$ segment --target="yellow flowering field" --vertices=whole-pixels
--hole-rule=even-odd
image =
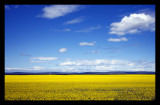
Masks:
[[[61,100],[113,100],[154,100],[155,98],[155,75],[149,74],[151,75],[141,75],[133,74],[131,75],[5,75],[5,100]]]

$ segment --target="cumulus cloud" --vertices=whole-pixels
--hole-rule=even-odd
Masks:
[[[78,68],[85,71],[88,70],[99,71],[103,70],[101,71],[111,71],[109,70],[116,71],[155,71],[155,64],[154,62],[144,61],[132,61],[116,59],[96,59],[94,60],[81,60],[71,61],[67,61],[60,63],[59,62],[59,66],[61,66],[65,68],[66,67]]]
[[[96,42],[89,42],[91,43],[87,42],[82,42],[78,44],[81,46],[94,46]]]
[[[46,69],[50,71],[63,72],[90,72],[88,71],[95,72],[99,72],[116,71],[155,71],[155,62],[143,60],[132,61],[117,59],[95,59],[93,60],[76,60],[70,61],[72,60],[67,60],[58,64],[59,65],[54,65],[54,67],[47,68],[39,66],[35,66],[27,68],[6,68],[4,69],[8,72],[12,71],[29,70],[37,70],[46,71]]]
[[[63,48],[59,49],[59,52],[62,53],[67,51],[67,48]]]
[[[85,19],[82,17],[78,17],[80,18],[76,18],[68,21],[64,23],[64,25],[71,24],[79,23],[83,21]]]
[[[126,16],[122,18],[120,22],[115,22],[111,23],[110,27],[111,25],[110,32],[108,33],[113,34],[119,35],[132,34],[137,33],[143,31],[148,31],[146,30],[153,31],[155,30],[155,17],[152,15],[147,14],[143,13],[132,13],[134,14],[130,14],[130,16]]]
[[[40,15],[40,17],[52,19],[67,15],[68,14],[79,10],[80,6],[78,5],[50,5],[52,6],[47,6],[43,8],[43,13],[44,14]]]
[[[125,37],[121,37],[123,38],[109,38],[108,41],[113,42],[119,42],[123,41],[127,41],[129,40]]]
[[[80,30],[74,31],[77,32],[90,32],[94,30],[100,29],[102,27],[99,25],[95,26],[93,26]]]
[[[73,65],[78,66],[94,66],[98,65],[111,64],[117,64],[115,63],[121,64],[125,62],[124,60],[115,60],[117,59],[113,60],[99,59],[95,59],[97,60],[79,60],[71,62],[71,61],[64,62],[59,64],[59,65],[68,66],[75,66]]]

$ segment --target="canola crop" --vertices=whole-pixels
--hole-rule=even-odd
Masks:
[[[155,100],[155,75],[138,75],[135,74],[131,75],[5,75],[5,100],[55,100],[59,100],[61,101],[66,100],[114,100],[139,100],[137,101],[146,100]]]

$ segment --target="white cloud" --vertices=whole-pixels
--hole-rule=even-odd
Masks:
[[[59,49],[59,52],[62,53],[67,51],[67,48],[63,48]]]
[[[25,68],[5,68],[5,70],[10,70],[8,71],[17,70],[23,70],[21,71],[26,70],[43,70],[44,68],[45,67],[37,66],[33,66],[35,67]]]
[[[71,20],[64,23],[64,25],[71,24],[79,23],[83,21],[85,19],[82,17],[78,17],[80,18],[76,18]]]
[[[108,41],[113,42],[119,42],[123,41],[127,41],[129,40],[125,37],[121,37],[123,38],[109,38]]]
[[[57,57],[32,57],[33,60],[57,60]]]
[[[114,68],[111,66],[95,66],[95,70],[99,70],[97,71],[102,70],[112,70]]]
[[[92,60],[74,60],[76,61],[67,60],[64,62],[59,63],[59,65],[53,65],[53,67],[46,68],[44,67],[39,66],[35,66],[27,68],[5,68],[6,72],[15,71],[26,70],[36,70],[47,71],[45,70],[60,72],[87,72],[91,71],[94,72],[98,72],[117,71],[155,71],[155,62],[151,62],[143,60],[138,61],[132,61],[117,59],[96,59]]]
[[[32,57],[31,59],[31,63],[44,63],[48,62],[52,60],[57,60],[59,58],[55,57]]]
[[[78,8],[81,6],[77,5],[50,5],[52,6],[47,6],[43,8],[43,13],[44,14],[40,15],[40,17],[52,19],[67,15],[68,14],[76,11],[80,9]]]
[[[85,52],[82,54],[92,54],[90,53],[94,54],[97,54],[102,52],[93,50],[91,51]]]
[[[70,67],[75,69],[80,69],[77,71],[81,71],[81,70],[85,71],[89,70],[90,72],[90,70],[95,71],[101,71],[105,72],[106,71],[111,71],[109,70],[114,71],[155,71],[155,64],[154,62],[144,61],[132,61],[116,59],[96,59],[94,60],[81,60],[71,61],[67,61],[60,63],[59,62],[59,66],[63,66],[61,67],[66,68]]]
[[[100,53],[100,51],[96,51],[95,50],[91,51],[91,53]]]
[[[100,29],[102,27],[99,25],[97,26],[93,26],[80,30],[74,31],[77,32],[90,32],[94,30]]]
[[[90,46],[94,46],[96,42],[90,42],[92,43],[86,42],[82,42],[78,44],[81,46],[86,46],[86,45]]]
[[[22,68],[5,68],[5,70],[22,70]],[[23,69],[24,69],[24,68],[23,67]]]
[[[35,60],[31,60],[31,63],[45,63],[49,61],[47,61]]]
[[[65,29],[60,29],[62,30],[58,29],[54,29],[54,31],[59,32],[70,32],[72,30],[68,28]]]
[[[65,29],[62,31],[68,31],[68,32],[72,30],[70,29]]]
[[[147,14],[143,13],[133,13],[135,14],[130,14],[130,16],[126,16],[122,18],[120,22],[115,22],[111,23],[110,27],[111,25],[110,32],[108,33],[113,34],[119,35],[132,34],[137,33],[143,31],[148,31],[146,30],[153,31],[155,30],[155,17],[152,15]]]
[[[68,61],[72,60],[69,58],[64,59],[67,61]]]
[[[72,61],[67,61],[59,64],[59,65],[68,66],[93,66],[98,65],[111,64],[120,63],[118,64],[125,62],[122,60],[111,60],[101,59],[97,59],[95,60],[79,60],[71,62]]]
[[[33,70],[40,70],[44,69],[44,67],[36,66],[33,67],[28,69]]]

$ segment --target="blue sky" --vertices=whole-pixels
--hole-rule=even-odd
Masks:
[[[67,72],[85,72],[94,71],[98,72],[113,71],[155,71],[155,5],[5,5],[5,72],[27,72],[25,71],[34,72],[50,71]]]

